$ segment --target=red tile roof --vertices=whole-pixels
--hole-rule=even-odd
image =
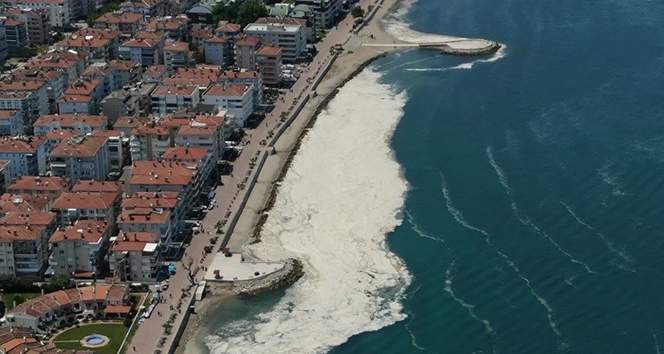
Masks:
[[[248,85],[238,84],[230,84],[226,85],[215,85],[210,88],[205,92],[204,96],[242,96],[248,93],[250,88]]]
[[[119,193],[121,188],[119,181],[107,181],[85,180],[81,180],[72,187],[72,192],[100,192]]]
[[[163,159],[168,160],[183,161],[196,162],[203,161],[209,153],[206,148],[196,147],[173,147],[166,149],[162,157]]]
[[[110,210],[119,199],[117,193],[97,192],[65,192],[58,197],[54,202],[52,208],[53,210],[76,209],[91,209]]]
[[[94,129],[102,129],[106,127],[108,121],[107,116],[83,114],[55,114],[51,115],[43,115],[38,118],[33,125],[36,127],[50,125],[57,122],[61,127],[73,127],[81,123],[91,126]]]
[[[35,154],[40,146],[46,142],[46,137],[31,136],[29,137],[4,137],[0,138],[0,152],[28,153],[32,153]]]
[[[77,241],[81,240],[90,243],[99,243],[108,230],[108,224],[105,222],[97,220],[77,220],[73,225],[58,229],[49,239],[49,243],[52,243],[68,241]]]
[[[25,190],[34,191],[65,191],[69,189],[69,184],[66,178],[51,176],[44,177],[36,176],[22,176],[17,179],[8,187],[8,191],[27,191]]]
[[[159,235],[155,233],[143,232],[130,232],[126,233],[122,232],[117,236],[115,243],[111,246],[111,252],[122,252],[126,251],[135,252],[140,252],[144,250],[146,244],[151,243],[156,243],[159,239]]]
[[[280,56],[282,52],[281,48],[272,46],[263,46],[257,53],[257,55],[262,56],[266,56],[275,57]]]
[[[51,152],[51,157],[94,157],[98,152],[101,149],[105,146],[108,139],[107,137],[93,136],[86,136],[82,137],[75,137],[59,143]]]

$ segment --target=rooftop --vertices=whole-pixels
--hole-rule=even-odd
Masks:
[[[77,220],[73,225],[58,229],[49,239],[49,243],[53,243],[67,241],[72,241],[81,240],[90,243],[98,244],[108,230],[108,223],[98,220]]]
[[[21,176],[12,183],[8,188],[9,191],[24,191],[28,190],[33,191],[64,191],[69,189],[69,183],[65,178],[59,177]]]
[[[97,136],[91,136],[78,137],[74,137],[59,143],[51,152],[51,157],[94,157],[101,148],[105,146],[108,139],[107,137]]]
[[[52,208],[54,210],[74,209],[76,210],[85,209],[110,210],[119,198],[117,193],[110,192],[63,192],[54,202]]]

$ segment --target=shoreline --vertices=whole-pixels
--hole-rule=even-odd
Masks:
[[[379,0],[374,3],[379,4],[371,18],[357,33],[344,42],[344,50],[336,59],[322,78],[316,89],[317,96],[307,102],[291,124],[274,144],[275,154],[269,155],[263,169],[258,173],[256,185],[249,195],[246,205],[241,211],[236,227],[227,245],[233,251],[242,252],[245,245],[260,242],[262,230],[279,192],[279,187],[291,166],[293,161],[310,129],[314,126],[321,112],[327,108],[330,101],[335,98],[344,85],[349,82],[377,60],[389,54],[418,48],[386,45],[381,47],[364,46],[364,42],[373,41],[396,44],[407,42],[397,38],[388,32],[384,21],[394,14],[405,3],[401,0]],[[214,306],[218,306],[232,297],[241,296],[237,286],[229,285],[217,294],[208,294],[203,300],[196,304],[194,311],[189,319],[179,344],[175,349],[176,353],[193,352],[208,352],[207,348],[202,348],[196,340],[207,333],[206,327],[202,326],[203,314]],[[479,55],[491,54],[500,48],[500,44],[494,49],[474,54]],[[457,55],[457,53],[444,51],[439,48],[426,48],[439,50],[443,54]],[[374,1],[369,0],[360,2],[365,7]],[[349,15],[339,26],[351,19]]]

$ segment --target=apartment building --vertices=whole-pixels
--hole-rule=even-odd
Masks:
[[[21,176],[10,184],[7,189],[8,193],[34,197],[45,197],[49,205],[64,192],[69,191],[71,186],[68,180],[61,177],[39,176]]]
[[[123,59],[135,61],[143,66],[157,65],[163,63],[163,51],[165,43],[165,34],[162,32],[147,32],[143,31],[137,33],[136,37],[122,43],[119,48],[119,57]]]
[[[107,141],[109,165],[109,178],[113,179],[118,178],[121,176],[125,161],[126,156],[130,156],[127,153],[127,145],[126,143],[128,140],[122,132],[117,130],[100,130],[92,133],[92,136],[97,137],[106,137]]]
[[[27,95],[16,95],[16,101],[13,107],[9,107],[10,100],[5,101],[6,105],[0,105],[0,109],[15,109],[23,111],[26,125],[31,125],[34,119],[41,115],[49,113],[49,102],[48,87],[46,82],[37,80],[19,80],[13,79],[0,82],[0,97],[7,93],[5,97],[10,98],[14,94],[23,92]]]
[[[170,72],[170,68],[164,65],[152,65],[147,67],[142,77],[143,82],[148,83],[159,83],[168,76]]]
[[[102,80],[79,80],[74,83],[64,91],[64,93],[57,101],[59,114],[88,114],[90,115],[98,113],[99,107],[99,103],[104,96],[104,86]]]
[[[44,44],[49,42],[50,38],[51,25],[49,19],[49,13],[47,9],[41,8],[33,8],[26,6],[14,6],[6,9],[5,12],[9,17],[24,23],[26,28],[28,44]]]
[[[12,181],[21,176],[31,175],[33,176],[46,174],[46,137],[31,137],[19,136],[17,137],[0,137],[0,160],[5,160],[10,161],[8,172],[9,177]]]
[[[146,31],[159,32],[164,32],[170,40],[181,41],[187,39],[189,19],[184,15],[172,17],[174,16],[157,17],[151,18],[145,26]]]
[[[98,220],[76,220],[73,225],[63,227],[54,232],[49,241],[52,251],[52,260],[50,264],[56,275],[68,275],[80,278],[96,278],[102,276],[105,270],[104,261],[110,235],[110,230],[109,226],[106,222]]]
[[[161,158],[166,149],[174,145],[172,135],[168,128],[164,126],[157,125],[153,122],[149,122],[133,129],[130,139],[130,152],[132,161],[147,160],[155,160]]]
[[[253,93],[251,86],[244,84],[226,84],[220,85],[219,84],[211,87],[203,94],[202,99],[204,104],[213,106],[219,111],[225,111],[227,117],[231,119],[237,126],[242,127],[245,125],[247,119],[252,115],[254,110]]]
[[[114,225],[116,216],[120,206],[121,194],[112,192],[64,192],[54,201],[51,210],[57,214],[59,225],[67,225],[72,223],[77,220],[88,219],[100,220],[104,221],[110,225]]]
[[[175,140],[175,144],[180,147],[191,148],[197,147],[206,149],[211,155],[211,157],[215,162],[222,159],[224,147],[225,125],[224,117],[218,116],[199,116],[185,122],[187,123],[179,127]]]
[[[295,62],[302,58],[306,48],[306,40],[305,27],[299,24],[279,23],[251,23],[244,28],[244,33],[260,38],[261,42],[272,46],[276,46],[282,49],[282,58],[284,62]]]
[[[151,109],[153,113],[160,114],[165,114],[174,112],[178,110],[194,107],[199,104],[200,100],[199,87],[192,85],[160,85],[151,93],[151,99],[152,105]]]
[[[252,36],[244,35],[239,37],[235,40],[234,51],[234,65],[240,69],[251,70],[256,70],[256,53],[260,46],[260,40],[257,36]]]
[[[122,209],[116,220],[117,224],[119,230],[124,233],[145,232],[159,235],[159,242],[168,248],[175,228],[173,222],[171,212],[160,208],[134,208],[130,209]]]
[[[243,84],[251,86],[253,94],[253,103],[255,108],[261,104],[263,100],[262,91],[263,93],[263,83],[261,74],[257,71],[253,70],[226,70],[220,75],[218,82],[220,84]]]
[[[160,256],[159,243],[160,238],[158,234],[149,232],[120,232],[118,236],[111,238],[108,256],[108,261],[111,273],[122,281],[133,282],[146,282],[155,281],[158,272]]]
[[[103,180],[108,178],[110,171],[110,162],[108,148],[108,138],[104,136],[82,136],[74,137],[62,142],[51,151],[49,160],[50,162],[49,166],[52,175],[66,177],[73,183],[86,179]]]
[[[231,42],[224,37],[218,36],[214,36],[207,39],[203,41],[203,50],[205,58],[205,63],[223,66],[227,65],[227,51],[229,51],[230,43]]]
[[[24,121],[24,117],[22,112],[18,110],[0,110],[0,135],[5,136],[11,135],[12,136],[20,135],[24,134],[25,130]]]
[[[296,0],[295,5],[306,5],[314,12],[314,27],[319,31],[323,29],[333,27],[343,14],[342,9],[343,0]]]
[[[19,49],[26,47],[28,43],[27,27],[25,22],[16,19],[10,18],[0,19],[0,30],[4,30],[5,34],[5,40],[7,44],[8,55],[16,55]]]
[[[119,32],[125,36],[130,37],[136,34],[139,30],[144,21],[144,16],[141,14],[131,12],[119,11],[115,11],[106,13],[96,19],[93,27],[97,28],[114,30]]]
[[[108,123],[107,117],[102,115],[76,114],[62,114],[58,115],[45,115],[38,118],[33,125],[34,135],[41,136],[46,136],[48,132],[55,130],[68,130],[76,132],[79,135],[83,135],[91,133],[98,130],[106,130]]]
[[[34,9],[45,9],[48,13],[49,26],[58,29],[62,29],[69,26],[72,20],[77,16],[76,11],[76,0],[16,0],[16,4]]]
[[[186,42],[181,42],[175,41],[173,42],[167,42],[163,49],[164,54],[164,58],[163,62],[167,67],[172,68],[188,67],[194,63],[192,53],[189,49],[189,44]]]
[[[257,66],[262,76],[263,83],[267,85],[278,85],[281,81],[282,53],[282,49],[278,47],[264,46],[256,53],[257,61]]]
[[[87,28],[79,30],[67,38],[54,44],[54,48],[61,50],[70,50],[88,52],[93,59],[101,59],[108,60],[117,58],[119,44],[120,32],[114,30],[93,28]]]
[[[151,110],[151,104],[150,95],[156,87],[156,84],[140,82],[126,86],[121,89],[114,91],[103,99],[101,103],[103,113],[112,121],[122,116],[147,116]]]

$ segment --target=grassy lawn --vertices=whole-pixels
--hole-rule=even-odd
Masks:
[[[40,296],[42,294],[36,293],[2,293],[0,299],[5,305],[7,310],[9,310],[13,308],[13,300],[15,296],[19,296],[25,301],[32,298]],[[19,304],[18,302],[17,305]]]
[[[99,349],[94,349],[94,353],[105,354],[116,354],[128,329],[123,323],[107,323],[105,324],[100,324],[82,325],[77,328],[73,328],[63,332],[53,339],[53,341],[58,348],[66,349],[91,350],[81,346],[79,340],[88,335],[97,334],[107,336],[110,340],[109,344]]]

